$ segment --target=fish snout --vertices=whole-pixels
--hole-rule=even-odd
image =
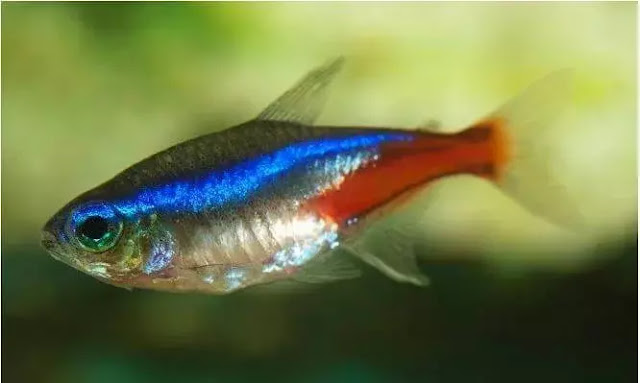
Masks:
[[[56,236],[45,228],[42,232],[41,235],[41,244],[45,249],[49,251],[53,251],[56,247],[57,243],[57,240]]]

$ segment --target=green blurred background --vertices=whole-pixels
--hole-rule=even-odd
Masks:
[[[38,4],[2,3],[2,377],[8,382],[239,382],[252,381],[307,382],[513,382],[623,382],[636,380],[637,332],[636,3],[342,3]],[[39,246],[39,230],[44,221],[68,200],[146,156],[175,143],[249,119],[311,68],[337,55],[347,55],[349,64],[338,78],[320,123],[412,127],[435,118],[451,131],[473,122],[538,78],[558,68],[573,67],[576,81],[572,106],[553,134],[559,173],[585,217],[585,230],[572,234],[534,218],[487,183],[468,177],[451,177],[434,187],[428,210],[415,225],[422,233],[416,244],[433,286],[423,289],[397,284],[370,270],[362,279],[321,286],[309,293],[271,296],[241,293],[223,297],[130,291],[110,287],[53,260]]]

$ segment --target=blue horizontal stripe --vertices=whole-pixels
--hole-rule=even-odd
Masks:
[[[351,136],[324,138],[291,144],[279,150],[244,161],[226,169],[216,170],[191,180],[177,180],[161,185],[148,187],[131,197],[114,203],[116,209],[126,216],[137,216],[153,212],[199,212],[204,210],[247,201],[250,197],[277,178],[299,165],[324,156],[366,148],[378,148],[380,144],[387,142],[412,140],[412,135],[400,133],[373,133]]]

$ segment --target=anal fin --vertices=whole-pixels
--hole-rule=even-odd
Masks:
[[[361,271],[347,256],[347,255],[338,248],[319,256],[307,263],[296,272],[293,278],[294,280],[307,283],[325,283],[339,280],[356,278],[361,276]]]
[[[353,255],[381,272],[393,280],[400,282],[413,284],[419,286],[425,286],[429,284],[429,278],[418,268],[414,247],[414,243],[407,233],[396,227],[384,227],[387,225],[377,225],[370,229],[362,236],[351,243],[342,245],[342,247]]]

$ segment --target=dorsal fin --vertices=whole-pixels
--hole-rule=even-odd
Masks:
[[[439,120],[431,119],[418,126],[417,129],[418,131],[434,133],[441,133],[443,129],[441,124]]]
[[[309,125],[313,123],[320,113],[323,106],[326,100],[328,86],[332,80],[342,67],[344,61],[344,57],[340,57],[327,64],[315,69],[310,72],[295,85],[274,101],[256,118],[260,120],[285,121],[299,123]]]

